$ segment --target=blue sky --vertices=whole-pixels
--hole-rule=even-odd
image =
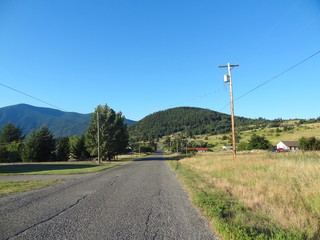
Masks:
[[[223,83],[223,75],[227,73],[227,69],[219,69],[217,65],[240,64],[232,70],[235,99],[320,50],[320,0],[246,0],[212,1],[122,0],[104,1],[94,0],[16,1],[0,0],[0,83],[28,94],[70,112],[91,113],[98,104],[107,104],[117,111],[121,111],[128,119],[139,120],[153,112],[179,106],[191,106],[211,109],[229,114],[229,97],[228,86]],[[320,63],[320,53],[305,62],[271,81],[247,95],[235,101],[235,115],[253,118],[263,117],[269,119],[312,118],[319,117]],[[50,106],[0,85],[0,107],[24,103],[44,107]]]

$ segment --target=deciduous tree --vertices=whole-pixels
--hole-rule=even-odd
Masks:
[[[116,155],[124,151],[128,145],[128,139],[129,139],[126,126],[124,123],[124,118],[121,113],[122,112],[117,113],[106,105],[103,106],[99,105],[92,116],[89,126],[86,131],[85,136],[85,144],[88,150],[92,156],[98,155],[98,127],[99,125],[100,151],[101,158],[110,160]]]

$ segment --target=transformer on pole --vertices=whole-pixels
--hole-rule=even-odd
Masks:
[[[227,64],[229,65],[223,66],[218,66],[219,68],[223,68],[227,67],[228,69],[228,74],[224,75],[224,81],[225,83],[229,83],[230,93],[230,106],[231,118],[232,136],[233,157],[234,160],[236,157],[236,142],[235,131],[234,114],[234,110],[233,95],[232,78],[231,71],[231,67],[237,67],[240,65],[230,65],[230,63]]]

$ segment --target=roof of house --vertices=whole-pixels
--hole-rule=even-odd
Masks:
[[[299,142],[297,141],[282,141],[282,143],[289,147],[299,147]]]
[[[205,151],[209,149],[207,148],[196,148],[197,151],[203,151],[204,150]]]
[[[201,150],[208,150],[208,148],[199,148],[187,147],[188,150],[194,150],[194,149],[198,151]]]

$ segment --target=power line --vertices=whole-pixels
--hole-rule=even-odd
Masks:
[[[266,84],[277,78],[282,75],[288,72],[294,68],[300,65],[305,62],[314,57],[318,54],[320,53],[320,51],[317,51],[317,52],[308,57],[292,66],[285,70],[268,80],[264,82],[252,89],[240,96],[235,99],[234,101],[238,100],[243,97],[256,90]]]
[[[178,102],[165,105],[153,108],[145,109],[141,109],[136,111],[128,112],[126,113],[140,113],[145,112],[160,111],[164,109],[168,109],[168,108],[183,104],[184,103],[189,102],[193,102],[199,99],[201,99],[207,97],[211,95],[216,94],[226,89],[222,88],[220,89],[206,93],[202,95],[196,96],[195,97],[183,100],[182,100]]]
[[[0,83],[0,85],[1,85],[9,89],[19,93],[26,96],[38,101],[50,106],[60,110],[65,111],[65,110],[57,106],[47,102],[31,95],[16,89],[2,83]]]

